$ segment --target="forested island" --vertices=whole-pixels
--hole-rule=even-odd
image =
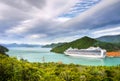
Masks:
[[[101,47],[99,48],[105,49],[109,52],[112,51],[116,51],[120,50],[120,45],[118,44],[111,43],[107,42],[100,41],[86,36],[81,38],[68,43],[65,43],[59,46],[52,48],[51,52],[62,53],[64,53],[64,51],[71,47],[73,48],[84,49],[88,48],[92,46],[97,47]]]

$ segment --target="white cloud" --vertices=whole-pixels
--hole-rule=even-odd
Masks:
[[[56,21],[61,22],[65,22],[71,19],[71,18],[64,17],[60,17],[56,19]]]
[[[96,35],[98,36],[96,37],[107,35],[116,35],[120,34],[120,25],[119,27],[115,27],[107,29],[97,30],[91,33],[95,36]]]
[[[103,33],[116,31],[120,31],[120,27],[114,27],[116,28],[112,28],[101,30],[96,31],[92,34],[98,34]]]
[[[34,34],[32,35],[28,35],[27,38],[30,39],[38,39],[48,36],[45,34]]]

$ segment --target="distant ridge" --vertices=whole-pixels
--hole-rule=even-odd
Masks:
[[[53,48],[61,45],[65,43],[53,43],[51,44],[43,45],[42,48]]]
[[[106,42],[115,43],[120,43],[120,35],[111,35],[107,36],[103,36],[96,39],[98,40]]]
[[[40,47],[41,45],[29,44],[22,44],[13,43],[9,44],[1,44],[2,46],[9,47]]]
[[[108,51],[116,51],[120,49],[120,47],[114,44],[105,42],[102,42],[92,38],[86,36],[84,37],[83,37],[74,41],[67,43],[64,44],[56,47],[51,50],[51,52],[62,53],[67,49],[70,47],[75,48],[82,49],[86,48],[85,49],[91,46],[93,46],[97,47],[98,46],[102,48],[107,50]]]

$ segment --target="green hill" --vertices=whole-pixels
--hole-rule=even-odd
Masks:
[[[102,48],[107,50],[108,51],[116,51],[120,49],[120,47],[114,44],[110,43],[102,42],[95,39],[90,38],[86,36],[84,37],[83,37],[77,40],[73,41],[69,43],[66,43],[62,45],[56,47],[51,50],[51,52],[62,53],[70,47],[75,48],[82,49],[87,48],[91,46],[93,46],[97,47],[98,46]]]

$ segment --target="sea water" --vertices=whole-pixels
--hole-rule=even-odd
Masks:
[[[107,57],[103,59],[88,58],[84,58],[78,57],[67,56],[63,54],[59,54],[51,52],[50,53],[51,48],[47,48],[35,47],[10,47],[9,50],[10,50],[7,54],[12,57],[16,57],[17,59],[21,59],[21,58],[26,60],[30,62],[42,62],[40,63],[47,62],[61,62],[67,64],[74,63],[72,64],[86,65],[99,66],[97,65],[106,66],[112,66],[119,65],[120,63],[120,58],[118,57]]]

